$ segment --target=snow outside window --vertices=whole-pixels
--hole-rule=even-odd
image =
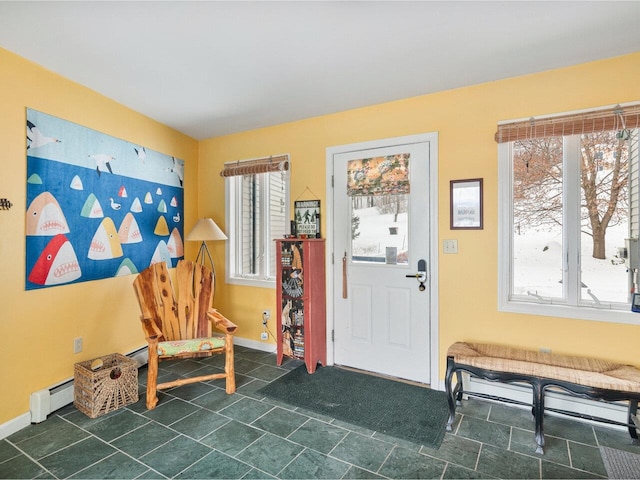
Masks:
[[[287,231],[289,215],[289,176],[287,171],[271,172],[227,177],[225,181],[227,201],[227,225],[229,225],[229,238],[227,256],[227,283],[269,287],[275,287],[275,239],[282,238]]]
[[[639,323],[640,315],[630,311],[631,293],[637,286],[637,265],[629,265],[625,245],[631,245],[638,252],[637,244],[627,239],[638,239],[638,129],[625,129],[566,136],[553,136],[499,143],[499,310],[563,317],[631,323]]]

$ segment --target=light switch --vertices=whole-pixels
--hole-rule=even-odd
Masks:
[[[458,252],[458,241],[455,239],[449,239],[443,241],[443,253],[446,254],[457,254]]]

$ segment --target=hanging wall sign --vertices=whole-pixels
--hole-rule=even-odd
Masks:
[[[297,236],[301,238],[320,238],[320,200],[303,200],[294,202],[295,227]]]
[[[165,260],[169,266],[175,266],[183,254],[184,161],[31,109],[27,109],[26,133],[27,151],[26,273],[25,288],[29,290],[138,273],[153,263]]]

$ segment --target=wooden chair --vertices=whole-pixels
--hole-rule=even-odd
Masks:
[[[158,402],[157,391],[191,383],[226,378],[226,392],[230,394],[235,392],[234,356],[233,351],[233,335],[237,329],[236,325],[211,307],[215,285],[213,274],[208,267],[186,260],[180,260],[176,269],[176,290],[174,294],[166,262],[155,263],[140,273],[134,282],[134,286],[141,309],[142,328],[148,344],[147,409],[154,409]],[[160,360],[208,356],[225,353],[225,372],[180,379],[158,384],[158,365]],[[212,336],[212,325],[225,334],[222,336]]]

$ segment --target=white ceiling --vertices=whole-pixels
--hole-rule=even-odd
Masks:
[[[266,1],[26,2],[0,2],[0,46],[75,81],[198,140],[339,111],[640,51],[640,2],[552,1],[520,2],[475,1],[279,2]]]

